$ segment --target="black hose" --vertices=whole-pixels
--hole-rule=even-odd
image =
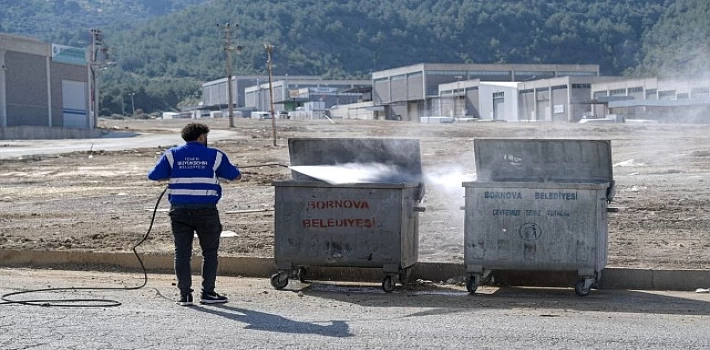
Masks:
[[[153,226],[159,204],[167,190],[167,186],[161,193],[155,205],[149,227],[142,239],[138,243],[133,246],[132,250],[140,265],[144,276],[143,281],[140,285],[132,287],[75,287],[55,288],[35,289],[9,293],[0,296],[0,305],[7,304],[17,304],[33,306],[56,307],[110,307],[121,306],[120,302],[109,299],[43,299],[15,300],[7,299],[10,297],[25,294],[43,292],[72,291],[82,291],[89,290],[93,291],[118,290],[135,290],[140,289],[146,286],[148,279],[147,272],[143,262],[136,248],[146,241],[149,236]]]

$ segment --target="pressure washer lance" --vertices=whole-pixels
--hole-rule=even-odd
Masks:
[[[278,163],[265,163],[263,164],[251,165],[239,166],[241,165],[236,165],[239,169],[252,168],[261,167],[274,166],[278,166],[288,168],[291,166],[287,165],[286,165]]]

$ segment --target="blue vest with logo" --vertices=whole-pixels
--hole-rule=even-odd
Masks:
[[[168,197],[171,204],[215,204],[220,200],[222,192],[219,179],[235,180],[240,174],[240,170],[230,163],[226,154],[219,150],[207,147],[198,142],[189,142],[181,146],[171,148],[166,151],[155,166],[148,174],[148,178],[156,181],[169,179],[168,192]]]

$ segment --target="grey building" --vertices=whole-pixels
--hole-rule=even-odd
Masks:
[[[335,105],[349,104],[359,102],[362,96],[361,92],[348,92],[362,88],[369,88],[371,82],[367,80],[326,80],[296,79],[292,78],[272,82],[275,111],[291,111],[307,102],[323,101],[323,108],[329,108]],[[246,107],[252,107],[256,110],[270,111],[270,98],[269,83],[257,85],[250,87],[245,90]]]
[[[34,39],[4,34],[0,34],[0,125],[3,129],[23,126],[58,128],[70,128],[91,129],[95,127],[89,112],[88,68],[85,49],[45,43]],[[3,130],[4,135],[9,131]]]
[[[204,107],[227,108],[228,93],[227,77],[202,84],[202,102]],[[246,88],[268,82],[268,75],[247,75],[243,76],[232,76],[233,102],[236,108],[246,107],[245,92]],[[317,76],[272,76],[272,81],[295,79],[296,80],[320,80],[321,78]]]
[[[439,89],[439,85],[457,82],[475,80],[479,82],[472,85],[463,94],[469,94],[466,110],[469,116],[476,116],[476,112],[473,107],[477,99],[475,86],[481,82],[520,82],[565,76],[578,77],[599,77],[599,65],[561,65],[539,64],[427,64],[423,63],[380,71],[372,73],[372,83],[373,89],[372,96],[374,104],[384,106],[386,115],[401,115],[401,119],[418,121],[420,117],[436,116],[439,111],[437,103],[442,103]],[[463,93],[459,90],[451,92],[455,95]]]
[[[645,79],[625,79],[616,81],[595,83],[591,87],[593,100],[595,104],[594,111],[596,117],[604,117],[608,114],[619,114],[631,119],[649,119],[664,122],[710,123],[710,80],[666,80],[655,78]]]
[[[522,82],[518,85],[518,113],[520,121],[534,121],[577,122],[586,116],[593,115],[591,98],[592,84],[601,82],[616,81],[624,78],[617,77],[565,76],[554,78]]]
[[[450,118],[473,118],[487,120],[518,121],[516,96],[519,82],[487,82],[477,79],[443,84],[440,84],[438,97],[430,97],[431,111],[431,116]]]

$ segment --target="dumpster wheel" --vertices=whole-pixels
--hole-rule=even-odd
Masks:
[[[288,284],[288,274],[276,273],[271,276],[270,281],[271,284],[275,289],[280,290],[287,286]]]
[[[471,274],[467,279],[466,283],[466,287],[467,291],[471,294],[474,294],[478,287],[480,283],[481,279],[481,274]]]
[[[382,288],[384,292],[389,293],[390,293],[394,290],[395,284],[391,275],[390,277],[389,275],[385,277],[382,282]]]
[[[575,285],[575,292],[578,296],[582,297],[587,296],[589,295],[591,291],[591,287],[593,283],[593,280],[581,279]]]

